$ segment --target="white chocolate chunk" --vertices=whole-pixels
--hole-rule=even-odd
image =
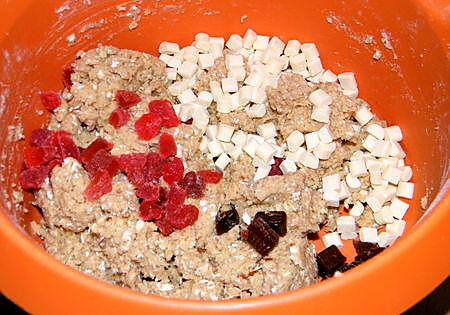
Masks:
[[[179,95],[177,97],[180,102],[180,103],[184,104],[189,103],[194,103],[197,101],[197,97],[193,92],[191,89],[188,89],[184,91]]]
[[[362,160],[354,160],[349,162],[349,166],[350,172],[354,177],[359,177],[359,176],[367,174],[367,169],[365,163],[365,161],[361,159]]]
[[[331,232],[333,233],[328,233],[322,236],[321,240],[325,247],[326,248],[330,247],[330,246],[334,245],[338,247],[342,247],[344,246],[342,242],[338,233],[336,232]]]
[[[207,107],[211,104],[213,100],[213,96],[210,92],[206,91],[202,91],[198,94],[198,98],[197,100],[200,105]]]
[[[340,189],[340,178],[339,174],[335,174],[322,177],[322,187],[324,192],[327,192],[336,191]]]
[[[312,151],[315,147],[319,145],[320,141],[320,139],[318,133],[319,132],[311,132],[304,135],[305,140],[307,149],[308,151]]]
[[[254,118],[259,118],[264,117],[267,111],[266,104],[260,103],[262,104],[256,104],[252,105],[248,108],[245,111],[249,117]]]
[[[352,216],[341,216],[336,219],[337,231],[339,233],[347,233],[356,232],[356,225],[355,218]]]
[[[403,137],[401,129],[399,126],[393,125],[395,126],[390,126],[385,128],[384,131],[385,129],[386,138],[390,140],[398,142],[402,141]]]
[[[301,50],[305,55],[307,59],[312,59],[317,58],[319,57],[319,53],[317,48],[315,44],[313,43],[305,43],[301,45]]]
[[[355,119],[357,120],[359,124],[363,126],[367,124],[374,116],[371,111],[367,107],[363,106],[364,107],[360,107],[355,113]]]
[[[289,57],[292,56],[299,54],[301,46],[301,43],[297,40],[289,40],[284,50],[284,54]]]
[[[338,75],[338,79],[341,87],[343,90],[356,90],[357,88],[357,83],[353,72],[345,72]]]
[[[238,84],[236,79],[234,78],[225,78],[221,79],[221,86],[224,93],[230,93],[237,92],[238,90]]]
[[[316,58],[310,59],[307,58],[307,67],[309,72],[311,76],[314,76],[324,71],[320,58]],[[319,77],[315,80],[317,83],[320,82],[320,77]]]
[[[333,100],[331,96],[323,90],[321,89],[317,89],[309,94],[308,99],[314,106],[327,106],[331,105]]]
[[[318,131],[318,134],[320,141],[326,143],[330,143],[332,142],[334,137],[331,132],[328,126],[327,125],[323,125]]]
[[[216,139],[218,130],[218,126],[216,125],[209,125],[206,130],[206,135],[209,141],[217,140]]]
[[[249,139],[248,138],[247,143],[243,148],[243,151],[247,153],[248,155],[252,157],[252,158],[256,156],[256,151],[260,144],[254,139]]]
[[[231,142],[235,144],[238,147],[244,147],[247,142],[247,133],[241,130],[237,130],[233,135],[231,139]]]
[[[355,176],[354,176],[350,173],[348,173],[345,178],[347,185],[352,189],[357,189],[361,187],[361,181]]]
[[[184,61],[178,69],[178,73],[184,78],[190,78],[197,72],[198,68],[197,64],[189,61]]]
[[[262,124],[257,126],[256,131],[257,129],[257,133],[265,139],[273,138],[277,136],[277,133],[275,124],[272,122],[267,122],[269,123]]]
[[[180,51],[179,44],[170,42],[164,41],[160,43],[159,48],[158,50],[160,54],[174,54]]]
[[[215,162],[216,167],[220,169],[222,171],[226,170],[225,169],[231,161],[231,159],[226,153],[222,153],[217,159]]]
[[[221,123],[221,124],[218,125],[217,138],[220,141],[226,142],[230,142],[235,129],[234,127],[226,124]]]
[[[210,53],[206,53],[204,54],[199,54],[198,59],[198,65],[199,65],[201,69],[207,69],[213,66],[214,64],[214,56]]]
[[[395,197],[392,201],[390,207],[391,211],[393,215],[396,219],[402,219],[406,213],[409,207],[409,204]]]
[[[267,166],[261,166],[257,168],[254,176],[253,181],[255,182],[268,176],[270,172],[271,168],[272,167],[265,165]]]
[[[269,36],[257,35],[257,36],[252,46],[254,50],[263,50],[267,49],[269,42],[270,37]]]
[[[381,232],[378,237],[378,245],[383,248],[391,246],[395,241],[397,238],[397,236],[387,232]]]
[[[337,75],[330,70],[325,70],[321,77],[320,81],[324,83],[332,83],[337,81]]]
[[[360,216],[363,212],[364,211],[364,207],[362,203],[359,201],[357,201],[353,206],[349,213],[352,216],[356,217]]]
[[[389,224],[386,224],[386,232],[390,233],[398,237],[402,235],[404,232],[405,227],[406,225],[406,221],[402,220],[394,220],[394,222]]]
[[[243,41],[241,36],[237,34],[232,34],[229,38],[225,45],[231,50],[235,52],[238,52],[242,47],[243,49]]]
[[[220,155],[224,152],[224,149],[221,143],[221,142],[214,140],[208,142],[208,149],[212,157],[216,157]]]
[[[298,151],[305,141],[305,139],[303,133],[297,130],[294,130],[286,139],[288,149],[290,152],[294,152]]]
[[[412,199],[413,198],[414,190],[414,183],[408,182],[404,182],[402,181],[398,183],[398,186],[396,194],[399,197],[403,197],[408,199]]]
[[[376,228],[366,227],[361,227],[359,231],[359,235],[360,241],[365,242],[373,243],[377,243],[378,239],[377,230]]]
[[[319,159],[313,154],[309,152],[305,151],[301,156],[300,159],[300,163],[304,166],[313,169],[317,169],[319,165]]]
[[[367,127],[367,132],[372,135],[376,138],[380,140],[383,140],[385,135],[385,131],[383,127],[377,124],[369,124]]]
[[[413,174],[412,169],[410,166],[405,166],[401,167],[402,170],[401,181],[405,182],[409,182],[407,181],[411,180]]]
[[[313,153],[318,159],[323,160],[328,160],[333,152],[336,150],[336,144],[335,142],[329,143],[320,142],[313,150]]]
[[[252,29],[248,29],[245,34],[243,38],[243,47],[247,49],[252,49],[253,44],[255,41],[257,37],[257,35]]]
[[[373,215],[375,220],[378,224],[382,225],[395,222],[394,221],[394,218],[390,208],[389,206],[385,206],[379,211],[374,213]]]
[[[295,162],[287,159],[285,159],[285,160],[281,162],[280,166],[279,166],[283,174],[293,173],[297,171],[297,167]]]
[[[272,159],[274,155],[276,150],[272,147],[272,145],[266,142],[264,142],[258,145],[255,153],[257,157],[261,158],[264,162],[267,162]]]
[[[313,110],[311,115],[311,119],[312,119],[319,122],[325,123],[329,123],[329,119],[331,112],[331,108],[328,106],[315,106]]]
[[[397,185],[399,182],[401,178],[402,174],[402,170],[396,167],[390,166],[385,170],[383,171],[382,178],[392,184]]]

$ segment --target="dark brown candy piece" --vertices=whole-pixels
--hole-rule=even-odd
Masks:
[[[247,242],[259,253],[263,256],[265,256],[278,244],[279,236],[261,217],[255,217],[252,221],[248,228],[248,233]]]
[[[384,248],[380,248],[376,243],[363,242],[355,240],[353,243],[354,247],[356,251],[357,255],[355,258],[355,261],[361,262],[365,261],[381,252]]]
[[[354,261],[350,263],[346,263],[339,268],[338,271],[341,272],[345,272],[359,265],[362,262]]]
[[[316,259],[318,266],[319,272],[319,276],[325,278],[333,275],[338,269],[344,265],[346,259],[335,245],[333,245],[321,251],[317,256]]]
[[[235,225],[239,224],[239,217],[238,213],[234,207],[230,206],[230,210],[217,212],[215,220],[217,234],[220,235],[225,233],[232,229]]]
[[[255,216],[256,219],[256,217],[260,217],[280,236],[285,236],[287,232],[287,217],[285,212],[283,211],[270,211],[266,212],[257,212]]]

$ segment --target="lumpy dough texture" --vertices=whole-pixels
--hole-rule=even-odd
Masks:
[[[360,104],[338,93],[336,84],[322,84],[321,87],[332,95],[335,101],[332,107],[331,126],[334,136],[345,141],[327,161],[322,161],[319,170],[301,168],[296,174],[268,177],[253,183],[254,168],[250,157],[244,154],[227,168],[221,181],[215,185],[207,185],[204,198],[187,200],[200,209],[199,219],[195,224],[185,229],[176,231],[167,237],[159,233],[154,223],[141,221],[138,217],[139,202],[131,185],[124,174],[119,173],[113,178],[112,191],[95,202],[86,202],[82,194],[89,181],[88,174],[76,160],[70,158],[65,160],[62,166],[54,169],[49,179],[36,194],[36,203],[42,210],[44,219],[34,229],[44,239],[46,249],[59,260],[99,279],[138,291],[172,297],[215,300],[255,296],[287,291],[306,286],[318,281],[314,246],[307,241],[307,233],[319,231],[319,225],[333,218],[333,212],[328,210],[318,191],[320,184],[319,178],[325,174],[342,171],[352,152],[358,148],[361,139],[355,137],[350,117]],[[77,144],[85,148],[99,136],[114,144],[112,155],[154,151],[158,142],[157,137],[149,141],[138,140],[133,124],[147,109],[148,102],[153,99],[169,98],[164,66],[158,59],[144,53],[110,47],[100,47],[80,54],[74,66],[73,85],[60,106],[52,116],[49,127],[53,129],[65,129],[72,133]],[[243,111],[220,116],[211,109],[210,121],[229,123],[253,133],[256,125],[269,120],[275,123],[283,140],[294,130],[308,132],[318,130],[323,124],[310,120],[312,107],[306,96],[313,90],[299,74],[283,74],[279,80],[278,87],[268,90],[269,107],[267,115],[260,119],[250,119]],[[240,232],[247,228],[242,216],[254,217],[257,211],[284,210],[287,215],[287,235],[280,238],[279,243],[269,255],[263,258],[241,238]],[[186,162],[187,170],[211,169],[214,164],[197,149],[202,136],[190,125],[182,124],[178,127],[165,130],[175,136],[180,157]],[[116,129],[108,123],[109,114],[118,107],[113,97],[118,89],[136,91],[143,100],[130,110],[131,118],[123,127]],[[234,203],[242,221],[224,235],[216,236],[214,219],[221,206]],[[197,90],[206,90],[210,80],[216,80],[224,76],[224,63],[222,58],[216,62],[214,73],[200,79]]]

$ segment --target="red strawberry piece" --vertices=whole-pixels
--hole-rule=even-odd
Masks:
[[[193,121],[193,118],[191,118],[187,120],[182,122],[184,124],[188,125],[192,125]]]
[[[88,162],[84,164],[86,169],[91,175],[95,174],[98,170],[107,170],[110,176],[114,176],[117,172],[119,168],[119,164],[113,156],[109,152],[104,149],[99,149],[94,155]]]
[[[181,159],[175,156],[172,160],[168,161],[164,164],[162,169],[163,173],[163,179],[170,185],[175,182],[176,182],[180,181],[183,177],[184,171],[184,167],[183,163]]]
[[[113,148],[113,144],[110,143],[102,138],[98,138],[92,142],[86,149],[84,149],[80,155],[80,161],[84,164],[89,162],[98,151],[103,149],[107,151],[109,151]]]
[[[165,217],[161,219],[156,221],[155,223],[159,230],[162,235],[167,236],[171,234],[175,230],[174,228],[168,220]]]
[[[162,118],[158,115],[149,113],[141,116],[135,123],[135,129],[137,133],[139,138],[143,140],[150,140],[156,136],[159,132],[161,128],[162,124]]]
[[[162,126],[169,128],[178,126],[180,123],[180,121],[176,114],[170,101],[166,100],[154,100],[149,103],[149,109],[150,113],[156,114],[162,118]]]
[[[275,163],[272,165],[280,166],[280,164],[286,159],[278,157],[274,157],[274,159]]]
[[[45,91],[47,92],[43,92],[39,93],[40,98],[43,105],[47,110],[52,111],[57,108],[61,105],[61,100],[60,95],[53,91]]]
[[[110,174],[105,170],[99,170],[93,177],[84,192],[84,195],[87,200],[92,202],[97,200],[104,195],[112,191],[112,180]]]
[[[145,175],[145,167],[147,160],[147,154],[143,153],[136,153],[134,154],[129,154],[121,155],[118,160],[119,164],[119,168],[126,174],[129,180],[135,187],[139,187],[144,184],[146,180]]]
[[[148,181],[152,181],[159,180],[163,173],[162,172],[162,168],[165,161],[164,160],[159,153],[151,152],[147,154],[147,160],[145,166],[145,172],[146,180]]]
[[[159,189],[159,197],[157,201],[156,200],[156,204],[161,205],[163,205],[167,202],[168,198],[168,191],[164,188],[160,186]]]
[[[44,153],[44,149],[40,147],[28,147],[24,149],[24,154],[23,152],[25,166],[28,168],[35,166],[39,166],[45,164]]]
[[[187,191],[176,183],[175,183],[170,186],[169,194],[168,192],[167,199],[167,204],[173,206],[179,206],[183,204],[185,200],[187,195]]]
[[[74,72],[74,69],[72,65],[65,67],[63,70],[62,76],[62,80],[63,84],[66,89],[70,89],[71,88],[73,84],[72,81],[71,76]]]
[[[202,177],[205,183],[215,184],[219,182],[222,178],[223,177],[223,173],[219,171],[213,170],[200,170],[202,171],[198,171],[197,174],[198,176]]]
[[[52,133],[51,145],[56,148],[57,152],[57,156],[63,161],[66,157],[72,157],[79,160],[80,154],[79,149],[73,140],[71,134],[63,130],[59,130]]]
[[[51,171],[54,167],[59,166],[61,166],[61,161],[58,159],[54,159],[50,161],[47,165],[48,169]]]
[[[198,219],[199,211],[197,207],[193,205],[184,205],[172,211],[167,213],[166,218],[174,228],[179,229],[183,229],[195,223]]]
[[[109,122],[113,127],[117,129],[125,125],[130,119],[130,115],[126,109],[120,108],[118,108],[112,112],[109,117]]]
[[[119,106],[123,108],[128,109],[134,106],[140,102],[141,102],[141,98],[135,92],[123,90],[118,90],[116,93],[115,97],[115,101],[117,102]]]
[[[31,146],[40,147],[46,146],[50,146],[53,132],[51,130],[43,129],[35,129],[37,130],[33,130],[29,142]]]
[[[155,184],[150,182],[146,182],[139,187],[138,188],[136,192],[136,196],[145,200],[146,201],[157,202],[160,196],[160,188],[159,186]]]
[[[142,220],[147,221],[159,220],[163,218],[165,214],[165,213],[164,209],[160,206],[155,204],[151,201],[150,200],[146,200],[140,204],[139,215],[139,216]]]
[[[192,171],[185,174],[184,178],[180,181],[180,185],[185,189],[189,197],[197,198],[201,198],[203,196],[206,185],[204,180],[203,177],[197,175],[195,172]]]
[[[170,134],[166,133],[162,133],[160,136],[159,141],[159,151],[161,155],[165,158],[176,155],[177,151],[177,148],[174,137]]]
[[[271,167],[271,169],[268,175],[269,176],[283,175],[282,171],[281,171],[280,167],[275,164],[274,163]]]
[[[22,171],[19,176],[19,182],[22,188],[26,190],[40,189],[45,179],[48,175],[49,171],[48,167],[44,166],[34,166],[29,168]]]

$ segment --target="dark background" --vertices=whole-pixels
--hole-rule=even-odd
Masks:
[[[405,315],[426,314],[438,315],[442,315],[446,314],[450,312],[450,278],[446,278],[448,279],[438,287],[429,295],[410,309],[404,313]],[[14,304],[7,299],[7,298],[0,294],[0,314],[27,314]]]

